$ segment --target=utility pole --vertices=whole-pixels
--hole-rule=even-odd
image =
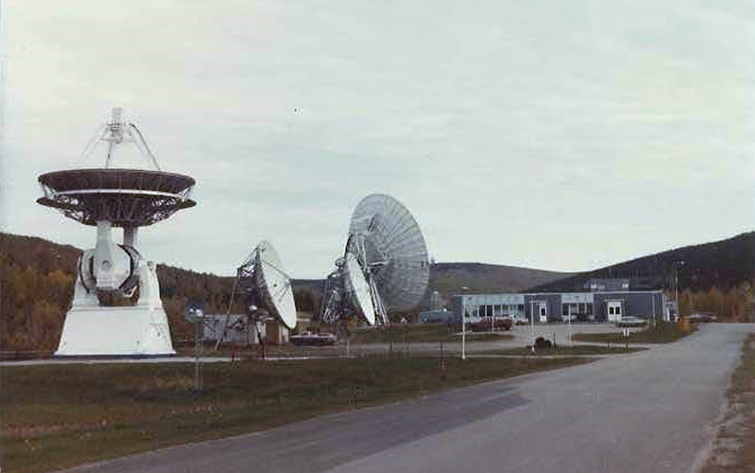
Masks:
[[[681,260],[673,262],[672,266],[674,272],[674,287],[675,293],[676,311],[676,315],[677,321],[680,317],[680,309],[678,289],[678,274],[679,266],[685,265],[685,261]]]
[[[464,360],[466,359],[465,349],[466,327],[465,321],[466,317],[466,313],[465,298],[463,294],[459,297],[461,297],[461,308],[462,330],[462,352],[461,359]],[[463,287],[462,292],[469,288]]]
[[[531,300],[531,312],[530,316],[531,322],[531,350],[533,354],[535,351],[535,341],[534,320],[534,300]]]

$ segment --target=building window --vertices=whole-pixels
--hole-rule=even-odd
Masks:
[[[616,315],[621,315],[621,308],[622,307],[618,306],[614,309],[616,309],[615,312]]]
[[[592,315],[593,313],[593,303],[586,303],[586,315]]]
[[[567,316],[571,314],[573,316],[583,313],[584,308],[584,304],[569,303],[567,304],[562,304],[562,315]]]
[[[614,308],[615,307],[611,306],[609,308],[609,315],[614,315]]]

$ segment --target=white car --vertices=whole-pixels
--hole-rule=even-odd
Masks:
[[[637,317],[631,316],[625,316],[620,319],[622,320],[616,321],[615,325],[619,327],[638,327],[646,325],[647,321],[643,319]]]
[[[526,325],[530,323],[528,319],[526,317],[522,316],[514,316],[516,317],[511,317],[514,324],[515,325]]]

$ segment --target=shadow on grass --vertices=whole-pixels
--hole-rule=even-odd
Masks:
[[[4,468],[10,471],[30,472],[45,471],[182,443],[212,439],[268,428],[324,414],[379,404],[433,393],[444,389],[582,363],[588,360],[578,358],[469,360],[445,359],[442,372],[438,358],[410,358],[406,359],[363,358],[298,361],[220,363],[204,365],[206,391],[201,396],[192,392],[194,367],[190,364],[154,365],[71,365],[6,367],[0,372]]]

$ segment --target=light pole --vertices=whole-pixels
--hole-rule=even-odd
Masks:
[[[465,301],[463,294],[462,297],[462,311],[461,315],[462,321],[462,353],[461,357],[463,361],[464,360],[466,359],[465,354],[465,340],[466,336],[465,321],[466,316]]]
[[[461,287],[462,293],[461,297],[462,301],[461,305],[462,331],[462,352],[461,359],[464,360],[466,359],[465,352],[465,346],[466,330],[465,325],[466,313],[465,302],[464,291],[470,289],[467,287]]]
[[[534,354],[535,350],[535,340],[534,319],[534,301],[535,300],[531,301],[531,312],[530,316],[531,326],[531,350]]]
[[[569,303],[568,305],[567,303],[568,311],[568,321],[569,333],[570,347],[573,348],[573,341],[572,332],[571,317],[572,319],[571,310],[571,303]]]
[[[201,363],[202,351],[202,344],[204,336],[204,317],[203,310],[204,302],[198,299],[193,299],[187,302],[185,310],[185,317],[188,322],[194,324],[195,328],[195,391],[201,393],[203,388]]]
[[[495,325],[494,327],[495,317],[495,309],[496,305],[494,304],[495,305],[491,305],[493,311],[491,314],[491,333],[495,331]]]
[[[685,261],[679,260],[672,263],[672,268],[674,271],[674,288],[675,292],[676,314],[677,321],[680,317],[680,309],[678,289],[678,274],[679,266],[685,265]]]

